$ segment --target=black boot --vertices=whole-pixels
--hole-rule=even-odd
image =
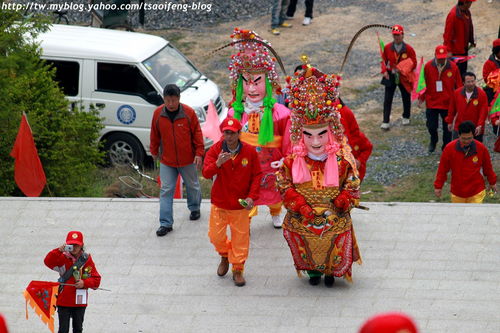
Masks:
[[[335,282],[334,277],[333,275],[325,275],[325,277],[324,282],[326,287],[332,287],[334,283]]]
[[[321,280],[321,276],[312,276],[314,277],[310,277],[309,282],[310,285],[317,285],[319,284]]]

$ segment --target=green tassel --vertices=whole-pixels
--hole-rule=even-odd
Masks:
[[[261,121],[258,142],[261,145],[265,145],[270,142],[274,141],[274,131],[272,114],[272,110],[276,101],[272,95],[272,86],[269,80],[266,75],[266,95],[263,101],[264,109],[264,113]]]
[[[235,100],[232,105],[234,112],[234,116],[237,120],[241,121],[242,115],[244,111],[244,106],[242,102],[243,94],[243,80],[241,74],[238,79],[237,85],[236,92]]]

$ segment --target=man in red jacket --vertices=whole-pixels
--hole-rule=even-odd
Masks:
[[[208,237],[221,257],[217,272],[218,276],[224,276],[228,271],[230,262],[232,265],[233,279],[236,286],[242,286],[246,284],[243,274],[244,264],[248,256],[250,233],[250,221],[249,212],[253,207],[255,202],[259,197],[259,192],[262,175],[259,158],[255,149],[250,145],[240,141],[241,124],[237,119],[228,117],[221,123],[220,128],[224,138],[210,148],[206,157],[202,173],[205,178],[210,179],[215,178],[211,192],[211,208]],[[231,232],[231,238],[229,241],[226,232],[228,225]]]
[[[58,247],[49,252],[45,258],[44,262],[46,266],[53,270],[57,271],[60,275],[58,282],[67,284],[59,286],[59,293],[57,299],[57,303],[59,323],[59,333],[69,333],[70,318],[72,318],[73,333],[81,333],[84,319],[85,310],[87,306],[88,294],[88,288],[97,289],[100,284],[101,277],[97,270],[90,254],[84,252],[84,245],[83,234],[78,231],[70,231],[67,235],[65,244]]]
[[[445,148],[442,154],[434,183],[435,195],[440,198],[442,192],[442,188],[447,179],[447,174],[451,169],[451,201],[454,203],[482,203],[486,193],[485,188],[484,176],[488,179],[490,189],[496,193],[496,183],[497,177],[493,170],[489,153],[486,147],[480,142],[474,139],[473,133],[475,129],[475,125],[469,121],[465,121],[459,125],[458,130],[459,134],[459,138],[449,143]]]
[[[174,84],[169,84],[164,87],[164,104],[158,107],[154,112],[151,126],[150,143],[150,150],[154,159],[160,159],[160,177],[161,181],[160,200],[160,227],[156,232],[157,236],[163,236],[172,230],[173,222],[173,197],[179,172],[186,186],[187,196],[187,205],[190,212],[190,220],[198,220],[200,216],[201,192],[197,171],[202,165],[202,158],[204,154],[204,142],[200,125],[195,112],[191,107],[180,103],[180,89]]]
[[[485,85],[488,81],[488,78],[491,73],[500,68],[500,38],[499,38],[495,40],[494,39],[493,44],[492,53],[486,61],[483,66],[483,78]],[[487,95],[489,105],[493,100],[493,96],[494,98],[495,93],[494,89],[486,85],[484,90]]]
[[[403,42],[404,36],[404,28],[400,25],[394,25],[392,29],[392,33],[394,41],[385,45],[383,55],[382,72],[383,76],[382,83],[385,87],[384,106],[383,122],[381,126],[383,130],[390,130],[390,117],[393,99],[396,88],[398,86],[401,93],[403,104],[403,114],[402,125],[410,125],[411,97],[412,81],[414,77],[413,72],[417,65],[416,54],[414,50],[410,45]]]
[[[451,52],[453,56],[461,56],[465,57],[468,55],[468,51],[471,47],[475,47],[473,23],[470,10],[471,4],[477,0],[459,0],[456,6],[451,9],[446,19],[443,37],[445,46],[447,46],[449,52]],[[462,77],[467,70],[467,61],[457,63],[461,73]]]
[[[350,108],[340,99],[339,99],[342,106],[339,111],[341,116],[341,123],[344,128],[344,134],[347,136],[348,142],[352,149],[352,154],[356,160],[356,164],[359,174],[360,181],[363,180],[366,173],[367,162],[371,154],[373,147],[372,143],[360,129],[354,114]]]
[[[474,73],[468,72],[464,74],[464,86],[455,90],[451,97],[448,114],[445,120],[450,131],[454,130],[453,137],[457,137],[456,132],[458,129],[458,125],[467,120],[473,122],[476,126],[474,133],[474,139],[482,142],[484,131],[485,123],[488,113],[488,104],[487,97],[482,88],[476,86],[476,77]],[[453,122],[455,125],[453,128]]]
[[[453,62],[448,59],[448,54],[446,46],[440,45],[435,48],[435,58],[426,63],[424,70],[425,83],[427,88],[424,95],[426,104],[426,115],[427,121],[426,123],[430,136],[429,152],[434,152],[438,141],[439,116],[442,120],[443,140],[442,150],[451,140],[451,134],[445,121],[447,115],[451,97],[456,89],[462,86],[462,79],[458,68]]]

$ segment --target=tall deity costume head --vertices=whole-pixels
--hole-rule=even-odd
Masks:
[[[230,72],[233,100],[231,104],[234,110],[234,117],[240,121],[245,108],[244,103],[260,107],[262,104],[264,111],[261,122],[259,137],[259,141],[266,142],[272,141],[273,131],[272,110],[276,101],[273,97],[273,92],[277,94],[281,94],[281,89],[279,83],[279,77],[276,68],[276,58],[272,57],[269,51],[270,43],[264,40],[254,31],[235,28],[231,36],[236,53],[232,55],[228,68]]]

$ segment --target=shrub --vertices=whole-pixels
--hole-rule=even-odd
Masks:
[[[9,155],[15,140],[23,110],[27,114],[39,155],[47,177],[47,185],[42,195],[59,196],[85,196],[88,192],[93,180],[94,173],[103,156],[99,149],[97,141],[102,125],[97,110],[83,111],[81,107],[70,110],[69,105],[54,78],[54,71],[40,58],[41,52],[39,46],[33,42],[33,37],[48,29],[48,18],[38,15],[23,17],[21,12],[11,11],[0,11],[0,162],[0,195],[19,195],[14,180],[13,160]]]

